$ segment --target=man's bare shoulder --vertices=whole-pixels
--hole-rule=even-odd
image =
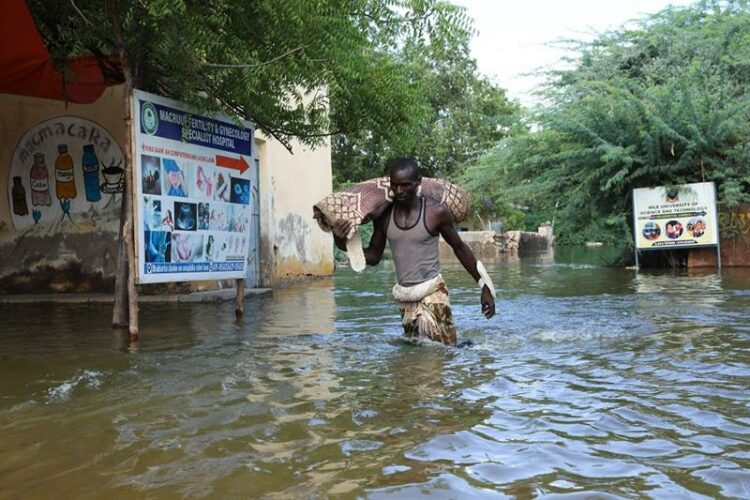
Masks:
[[[370,213],[368,218],[373,221],[381,223],[387,220],[390,215],[392,204],[384,204],[379,207],[371,213]]]
[[[453,222],[453,216],[451,212],[447,206],[432,199],[425,197],[425,209],[429,216],[434,219],[446,222],[448,221]]]

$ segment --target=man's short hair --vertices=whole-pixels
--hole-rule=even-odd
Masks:
[[[421,170],[415,158],[411,157],[401,157],[393,159],[389,162],[389,175],[397,171],[402,172],[406,172],[415,180],[421,178]]]

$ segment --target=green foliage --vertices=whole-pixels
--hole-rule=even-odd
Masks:
[[[333,134],[339,137],[365,135],[369,130],[388,129],[388,137],[408,136],[429,112],[422,88],[415,79],[419,74],[413,63],[397,55],[406,40],[452,40],[468,29],[463,11],[438,0],[220,0],[205,2],[191,0],[78,0],[71,2],[29,0],[30,9],[51,53],[62,66],[69,56],[94,53],[106,65],[109,56],[120,52],[114,33],[121,27],[125,51],[136,88],[183,100],[205,111],[222,111],[253,120],[261,130],[287,143],[292,136],[310,145],[321,143]]]
[[[614,243],[631,234],[632,201],[630,195],[632,188],[706,181],[716,181],[720,204],[729,207],[750,200],[750,93],[750,8],[746,1],[706,0],[688,8],[669,8],[639,22],[634,26],[605,34],[592,42],[577,44],[578,57],[571,69],[552,72],[543,95],[547,102],[532,118],[536,124],[534,132],[514,138],[506,144],[496,186],[487,186],[482,193],[530,207],[530,212],[556,216],[558,234],[563,242],[576,243],[591,239]]]
[[[443,1],[430,0],[412,3],[413,15],[423,22],[403,18],[396,33],[387,33],[393,38],[381,37],[380,44],[408,73],[408,85],[401,91],[412,99],[408,107],[401,103],[392,103],[405,112],[398,121],[373,122],[348,133],[335,136],[332,144],[334,174],[336,182],[359,181],[384,174],[387,159],[399,156],[415,156],[428,176],[453,177],[469,161],[478,157],[488,148],[520,127],[518,119],[519,106],[506,98],[504,91],[478,73],[475,61],[470,56],[469,43],[474,33],[464,9]]]
[[[527,229],[526,214],[517,207],[510,203],[505,192],[505,186],[502,180],[507,173],[506,169],[511,153],[509,140],[504,140],[488,151],[466,168],[457,178],[459,184],[469,191],[471,198],[471,207],[472,213],[486,223],[493,222],[502,222],[504,229],[509,230]]]

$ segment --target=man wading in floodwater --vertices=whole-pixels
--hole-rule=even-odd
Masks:
[[[406,341],[420,343],[425,338],[451,346],[456,346],[456,330],[453,322],[447,288],[441,275],[438,255],[439,235],[448,243],[463,266],[480,285],[482,312],[487,319],[495,315],[494,287],[482,264],[478,262],[469,247],[462,241],[455,228],[452,214],[447,207],[420,194],[421,174],[416,160],[409,158],[398,158],[389,163],[390,186],[395,203],[374,220],[374,229],[369,246],[364,250],[365,260],[368,265],[377,265],[381,260],[387,239],[390,245],[396,270],[398,283],[393,290],[394,297],[399,304]],[[337,247],[346,252],[346,238],[352,226],[351,221],[340,219],[335,221],[332,229]]]

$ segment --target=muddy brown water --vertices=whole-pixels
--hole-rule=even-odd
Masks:
[[[454,350],[437,345],[414,347],[401,344],[398,316],[388,294],[394,275],[389,264],[357,275],[348,269],[338,270],[334,278],[281,290],[248,300],[246,317],[235,321],[231,304],[143,305],[141,341],[131,346],[109,330],[109,306],[0,306],[0,498],[644,498],[750,498],[750,270],[642,273],[603,266],[602,250],[562,250],[555,255],[486,263],[499,289],[498,317],[486,322],[480,315],[478,290],[458,264],[444,264],[461,340],[472,340],[474,347]]]

